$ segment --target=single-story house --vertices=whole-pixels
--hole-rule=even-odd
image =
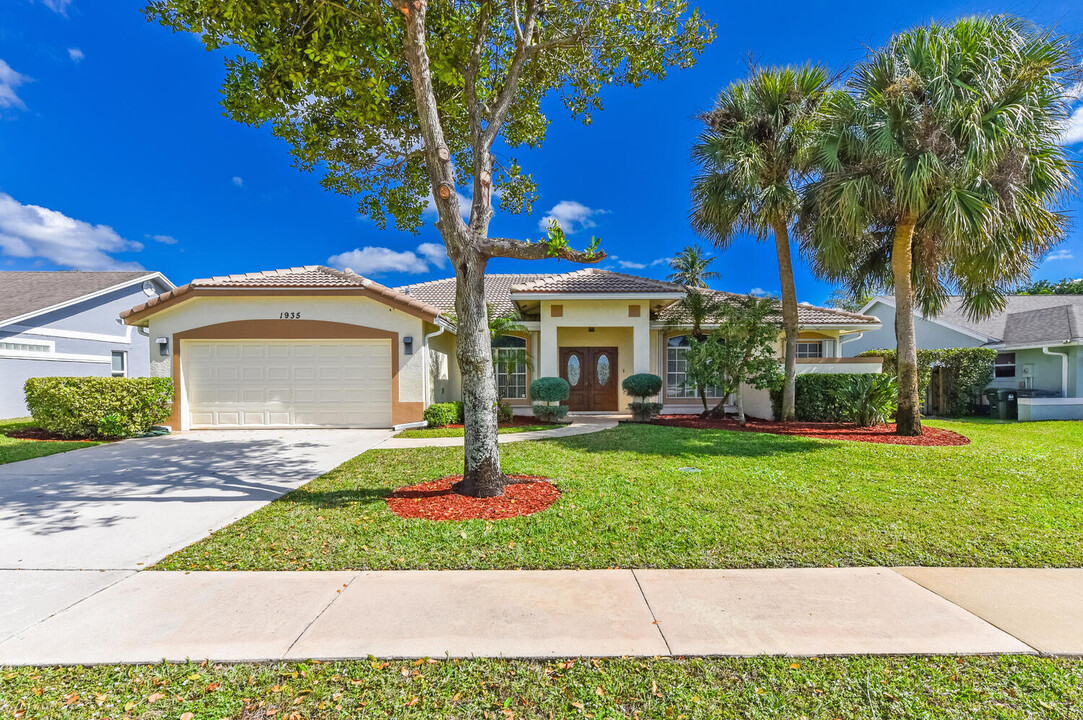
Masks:
[[[149,372],[149,343],[145,335],[122,323],[117,314],[134,304],[172,289],[174,285],[160,273],[145,271],[96,272],[78,271],[0,271],[0,418],[22,417],[28,414],[23,387],[27,378],[48,376],[146,376]]]
[[[460,399],[460,379],[455,359],[456,329],[453,319],[455,282],[453,278],[389,288],[354,273],[317,265],[198,280],[149,300],[121,314],[126,322],[149,331],[151,373],[176,380],[173,428],[329,426],[336,427],[382,427],[419,422],[428,403]],[[620,389],[620,382],[632,373],[656,373],[666,380],[662,396],[667,412],[696,412],[700,402],[684,384],[687,331],[673,325],[674,304],[684,296],[682,286],[647,278],[592,268],[559,274],[490,275],[486,279],[486,299],[499,315],[519,311],[523,328],[494,342],[494,353],[532,360],[498,363],[497,384],[500,396],[524,413],[530,413],[529,384],[533,377],[562,376],[572,385],[571,409],[580,412],[616,412],[626,410],[629,400]],[[874,317],[803,305],[799,368],[803,372],[878,372],[879,360],[841,357],[841,338],[880,327]],[[766,392],[750,393],[748,414],[769,417],[771,412]]]
[[[918,349],[985,347],[997,350],[992,387],[1019,390],[1019,420],[1060,419],[1083,419],[1083,295],[1014,295],[1008,297],[1005,309],[985,319],[973,320],[968,317],[960,297],[950,297],[943,312],[938,317],[925,317],[915,312],[915,334]],[[866,350],[894,348],[895,302],[893,296],[877,295],[861,310],[863,314],[879,318],[883,328],[865,333],[844,342],[845,354],[851,356]]]

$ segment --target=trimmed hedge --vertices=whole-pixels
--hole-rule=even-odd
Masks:
[[[988,348],[919,349],[917,353],[919,388],[919,398],[924,401],[931,377],[933,367],[939,367],[944,374],[944,393],[946,397],[946,416],[964,416],[973,413],[975,404],[980,404],[981,392],[993,381],[996,351]],[[883,372],[897,378],[897,350],[884,349],[863,352],[859,356],[878,356],[883,358]]]
[[[539,422],[551,423],[560,422],[565,418],[569,411],[568,405],[538,403],[534,403],[532,407],[534,416]]]
[[[444,403],[435,403],[428,406],[423,413],[423,419],[427,422],[429,427],[443,427],[453,424],[459,424],[463,423],[464,417],[463,402],[446,402]]]
[[[530,387],[530,394],[533,402],[562,402],[568,398],[570,394],[570,386],[565,379],[558,377],[541,377],[531,382]]]
[[[629,376],[622,381],[622,389],[629,395],[634,398],[645,398],[655,396],[661,391],[662,385],[662,380],[658,375],[647,373],[637,373]]]
[[[70,377],[45,377],[28,379],[24,386],[27,405],[36,424],[43,429],[63,437],[91,437],[115,439],[143,434],[170,417],[174,383],[168,378]]]
[[[845,374],[803,374],[797,376],[795,390],[795,420],[806,422],[841,422],[847,419],[851,411],[848,405],[847,398],[856,378],[868,378],[869,374],[843,373]],[[781,389],[770,391],[773,410],[776,418],[781,415]]]

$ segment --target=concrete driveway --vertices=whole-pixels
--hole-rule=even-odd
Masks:
[[[201,431],[161,437],[126,441],[0,466],[0,569],[56,570],[60,569],[135,570],[148,565],[230,523],[390,437],[391,430],[293,430],[237,431]]]

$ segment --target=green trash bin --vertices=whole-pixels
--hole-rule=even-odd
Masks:
[[[991,388],[984,391],[990,405],[990,417],[993,419],[1007,419],[1007,408],[1006,391]]]

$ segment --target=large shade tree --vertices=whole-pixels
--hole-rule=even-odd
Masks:
[[[749,79],[732,84],[720,93],[712,110],[703,114],[704,129],[693,148],[693,157],[701,169],[692,186],[692,227],[722,248],[728,247],[739,233],[749,233],[759,240],[774,238],[781,286],[781,306],[785,336],[784,377],[780,420],[793,421],[798,331],[798,310],[791,253],[791,231],[798,219],[801,187],[810,172],[816,115],[830,83],[829,73],[823,67],[812,65],[796,68],[753,68]]]
[[[458,491],[475,496],[500,495],[504,485],[497,446],[494,385],[483,281],[487,260],[496,257],[539,259],[554,257],[580,262],[596,262],[605,256],[594,244],[585,251],[572,250],[557,226],[540,242],[489,235],[495,195],[503,211],[528,211],[535,189],[532,178],[509,153],[523,146],[536,147],[544,140],[549,121],[542,100],[553,94],[573,116],[587,122],[601,106],[599,94],[605,85],[632,84],[665,75],[668,68],[690,66],[712,36],[712,28],[682,0],[655,0],[643,2],[514,0],[485,2],[404,0],[152,0],[146,14],[175,30],[199,34],[208,50],[234,44],[241,52],[228,60],[223,105],[233,119],[253,125],[269,123],[275,135],[289,142],[299,168],[322,171],[324,187],[359,197],[359,211],[383,227],[391,217],[399,228],[417,230],[428,202],[435,203],[438,228],[456,274],[457,357],[461,371],[466,424],[464,478]]]
[[[1067,220],[1054,206],[1073,183],[1072,167],[1057,139],[1067,115],[1070,84],[1078,62],[1070,41],[1011,16],[971,17],[949,25],[933,23],[901,33],[855,68],[845,90],[827,101],[819,155],[822,176],[809,187],[803,221],[807,248],[824,276],[845,283],[856,296],[883,286],[895,290],[899,390],[897,432],[903,435],[921,434],[914,311],[936,316],[950,293],[960,293],[965,310],[975,319],[1004,308],[1004,295],[1029,275],[1038,258],[1063,237]]]

